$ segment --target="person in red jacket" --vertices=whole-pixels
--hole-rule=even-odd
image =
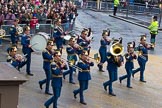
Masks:
[[[31,34],[35,34],[35,32],[36,28],[35,30],[37,23],[38,25],[38,19],[36,18],[36,14],[33,14],[33,17],[30,21]]]

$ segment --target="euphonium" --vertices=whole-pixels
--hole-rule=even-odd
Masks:
[[[1,29],[0,30],[0,38],[4,37],[6,34],[5,30]]]
[[[122,44],[118,43],[113,44],[110,48],[110,53],[115,56],[122,55],[122,54],[124,50],[124,46],[123,48]]]

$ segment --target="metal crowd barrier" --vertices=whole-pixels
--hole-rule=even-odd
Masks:
[[[129,12],[140,13],[146,13],[159,14],[159,9],[160,11],[159,7],[155,6],[150,7],[146,8],[147,7],[143,4],[136,4],[128,3],[124,8],[123,5],[119,5],[118,9],[121,11],[123,11],[128,10]],[[100,1],[99,10],[112,10],[114,6],[113,7],[113,2],[104,2]],[[86,8],[89,9],[97,9],[97,2],[95,1],[87,1],[87,5]]]

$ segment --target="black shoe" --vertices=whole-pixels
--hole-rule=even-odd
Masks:
[[[104,90],[107,91],[107,86],[104,86]]]
[[[128,86],[126,87],[128,88],[132,88],[134,87]]]
[[[80,102],[81,104],[86,105],[88,104],[85,102]]]
[[[65,81],[65,75],[63,73],[63,78]]]
[[[45,94],[49,95],[53,95],[53,94],[49,92],[45,92]]]
[[[115,95],[112,91],[112,93],[109,93],[109,95],[114,96],[116,96],[116,93]]]
[[[106,72],[103,70],[98,70],[101,72]]]
[[[132,73],[132,77],[134,78],[134,73]]]
[[[120,79],[119,77],[119,82],[122,83],[121,77]]]
[[[73,92],[75,100],[77,98],[75,93]]]
[[[29,73],[27,73],[27,75],[32,76],[35,74]]]
[[[42,88],[43,90],[42,85],[39,81],[39,86],[42,91]]]
[[[146,81],[144,80],[140,80],[141,82],[146,83]]]
[[[75,82],[74,82],[70,82],[68,83],[75,84]]]

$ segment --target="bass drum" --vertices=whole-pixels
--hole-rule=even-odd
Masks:
[[[46,47],[47,43],[50,38],[48,34],[43,32],[40,32],[35,35],[33,36],[32,37],[30,41],[30,45],[32,45],[32,47],[33,51],[38,52],[39,52],[43,51]]]

